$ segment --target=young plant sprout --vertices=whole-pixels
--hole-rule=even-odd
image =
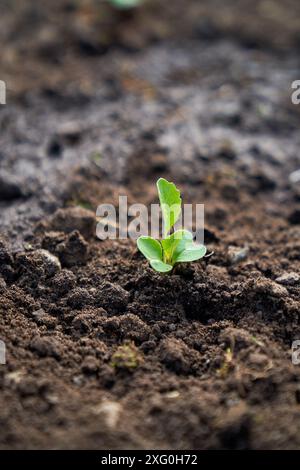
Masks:
[[[115,6],[122,9],[131,8],[138,6],[143,0],[110,0],[110,4],[111,3]]]
[[[179,219],[181,212],[181,205],[182,201],[180,196],[180,192],[173,183],[169,182],[165,178],[160,178],[157,182],[157,186],[163,221],[163,239],[159,241],[149,236],[142,236],[138,238],[137,243],[138,248],[150,263],[151,267],[155,270],[162,273],[171,272],[176,263],[185,262],[190,262],[198,260],[205,256],[207,248],[203,245],[198,245],[193,242],[193,236],[191,232],[183,229],[175,231],[170,234],[171,230]]]

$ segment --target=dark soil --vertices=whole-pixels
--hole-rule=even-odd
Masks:
[[[7,345],[7,365],[0,365],[0,445],[1,449],[42,448],[136,449],[143,448],[196,449],[294,449],[300,446],[300,368],[291,362],[291,341],[299,339],[300,283],[300,189],[289,175],[300,168],[299,143],[300,108],[290,103],[291,82],[299,78],[299,32],[294,22],[283,21],[284,13],[299,20],[298,3],[291,1],[289,9],[282,9],[279,2],[238,2],[220,11],[218,2],[175,2],[174,10],[185,15],[185,20],[176,24],[173,10],[157,1],[132,15],[118,16],[108,7],[110,34],[99,37],[93,2],[82,2],[83,12],[71,9],[72,2],[45,2],[37,9],[19,10],[12,1],[3,6],[3,41],[10,45],[1,59],[6,80],[12,86],[7,106],[0,108],[0,211],[0,337]],[[161,175],[177,183],[185,203],[205,203],[205,242],[212,257],[178,268],[172,276],[155,274],[130,240],[100,241],[95,236],[95,208],[103,202],[118,203],[118,194],[127,195],[129,202],[157,203],[155,181]],[[197,23],[195,8],[200,3],[203,14]],[[66,44],[63,61],[58,51]],[[25,66],[19,61],[23,53],[27,57]],[[64,17],[70,25],[63,33]],[[15,71],[23,70],[23,80]],[[159,6],[160,20],[155,22]]]

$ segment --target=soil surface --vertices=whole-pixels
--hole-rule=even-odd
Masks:
[[[291,83],[299,77],[299,2],[255,1],[232,2],[202,1],[155,2],[123,15],[94,1],[31,2],[1,2],[1,41],[5,45],[1,60],[1,72],[8,85],[7,106],[0,106],[0,337],[7,347],[7,363],[0,366],[0,448],[5,449],[151,449],[294,449],[300,447],[300,366],[291,364],[291,341],[300,338],[299,322],[300,300],[300,174],[299,135],[300,107],[291,104]],[[150,268],[132,240],[97,240],[95,210],[103,202],[118,204],[118,195],[128,195],[128,203],[157,203],[155,181],[162,176],[178,184],[185,203],[205,203],[205,244],[213,255],[198,262],[178,267],[173,275],[159,275]]]

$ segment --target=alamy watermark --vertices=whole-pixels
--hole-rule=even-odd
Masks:
[[[292,83],[291,88],[295,90],[292,94],[291,96],[291,100],[293,104],[297,105],[300,104],[300,80],[296,80]]]
[[[300,363],[300,340],[294,340],[292,344],[292,363],[295,365],[299,365]]]
[[[0,80],[0,105],[5,105],[6,103],[6,85],[4,81]]]
[[[97,221],[96,235],[100,240],[111,239],[125,239],[129,238],[135,240],[141,236],[150,236],[156,239],[165,238],[164,222],[161,216],[160,204],[151,204],[150,209],[143,204],[137,203],[128,205],[128,201],[127,196],[119,196],[119,204],[117,208],[112,204],[102,204],[98,206],[96,213]],[[204,244],[204,204],[185,204],[181,206],[174,204],[173,206],[164,208],[164,211],[168,211],[167,219],[181,210],[179,218],[174,227],[174,231],[182,229],[189,230],[192,234],[195,241],[200,244]]]
[[[4,342],[5,341],[0,340],[0,365],[2,365],[6,364],[6,346]]]

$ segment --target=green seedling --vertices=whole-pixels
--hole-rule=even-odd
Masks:
[[[222,378],[226,378],[233,367],[233,352],[231,348],[227,348],[225,354],[224,362],[220,369],[217,370],[217,374]]]
[[[121,370],[133,370],[137,368],[143,361],[138,349],[133,342],[125,342],[123,345],[119,346],[113,355],[111,361],[111,366],[116,369]]]
[[[180,192],[173,183],[169,182],[165,178],[160,178],[157,182],[157,186],[163,221],[163,239],[159,241],[149,236],[142,236],[138,238],[137,243],[138,248],[150,263],[151,267],[155,270],[162,273],[171,272],[176,263],[197,261],[206,255],[206,247],[203,245],[198,245],[194,243],[192,233],[184,229],[175,231],[170,234],[171,231],[181,215],[181,199]]]
[[[109,0],[110,2],[111,3],[118,8],[123,9],[132,8],[138,6],[144,0]]]

